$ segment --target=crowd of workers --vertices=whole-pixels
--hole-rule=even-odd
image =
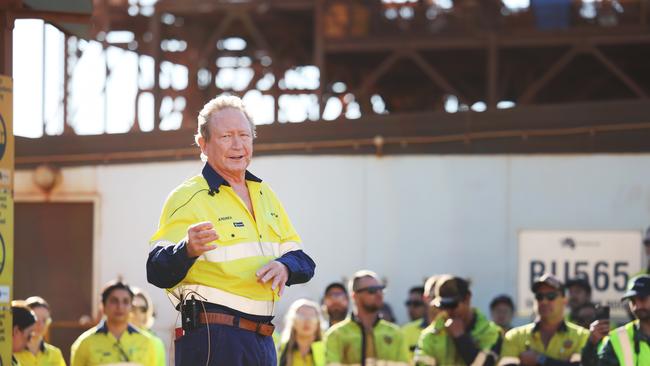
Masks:
[[[641,275],[633,278],[622,300],[628,302],[634,320],[616,329],[607,318],[599,318],[591,299],[591,286],[582,278],[563,283],[552,274],[546,274],[533,283],[531,290],[535,296],[535,321],[513,329],[514,303],[508,295],[499,295],[491,301],[488,317],[472,305],[471,283],[465,279],[451,275],[432,275],[423,286],[415,286],[409,290],[405,304],[410,321],[401,327],[388,320],[393,315],[383,298],[384,284],[376,273],[365,270],[355,273],[347,285],[336,282],[327,286],[320,303],[306,299],[299,299],[292,304],[285,315],[283,332],[272,335],[276,344],[278,364],[291,366],[312,365],[579,365],[650,365],[650,349],[648,345],[650,325],[650,275]],[[94,327],[80,335],[71,348],[70,366],[79,366],[121,363],[151,366],[167,365],[168,356],[162,341],[150,331],[153,321],[153,306],[147,294],[120,281],[113,281],[105,286],[101,294],[102,320]],[[66,365],[60,349],[45,342],[44,337],[51,322],[50,307],[44,299],[35,296],[12,304],[14,365]]]

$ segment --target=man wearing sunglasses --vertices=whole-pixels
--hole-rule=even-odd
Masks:
[[[448,365],[495,365],[497,360],[501,343],[501,330],[497,325],[490,321],[478,310],[471,306],[471,294],[468,280],[449,275],[443,275],[436,280],[435,295],[432,305],[439,309],[440,313],[431,324],[421,334],[415,354],[414,360],[417,365],[443,366]]]
[[[326,288],[322,302],[322,308],[323,312],[327,317],[329,324],[328,328],[339,322],[343,321],[347,316],[349,309],[349,296],[344,284],[337,282],[329,284]]]
[[[628,290],[623,297],[622,301],[629,300],[629,306],[636,319],[621,327],[610,332],[609,337],[604,346],[599,353],[599,365],[604,366],[612,366],[625,365],[633,366],[650,365],[650,276],[646,275],[642,275],[632,279]]]
[[[414,321],[403,326],[402,330],[409,349],[409,359],[413,361],[415,350],[422,332],[440,314],[440,310],[432,304],[435,297],[435,287],[437,279],[441,277],[440,275],[431,275],[426,281],[424,287],[424,292],[422,296],[423,301],[426,307],[426,311],[422,319]]]
[[[511,365],[574,366],[581,365],[581,352],[586,344],[589,337],[589,332],[580,326],[565,321],[564,314],[567,303],[564,284],[551,274],[545,274],[533,283],[532,290],[535,295],[535,302],[534,306],[537,317],[535,322],[507,331],[503,345],[499,366]]]
[[[411,321],[402,326],[402,331],[409,350],[409,359],[413,359],[414,352],[418,342],[420,334],[429,324],[427,317],[427,308],[424,295],[425,291],[425,287],[419,286],[421,287],[412,287],[409,291],[409,296],[406,302],[408,313]]]
[[[407,347],[399,327],[380,318],[379,312],[383,304],[383,292],[384,288],[377,274],[371,271],[364,270],[356,273],[350,281],[349,288],[355,307],[351,316],[330,328],[326,333],[324,338],[326,365],[355,364],[365,365],[386,364],[398,366],[404,366],[408,365]]]

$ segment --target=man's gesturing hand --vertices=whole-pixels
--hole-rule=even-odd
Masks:
[[[220,238],[213,227],[212,223],[207,221],[192,225],[188,228],[187,235],[187,245],[186,245],[188,257],[195,258],[207,251],[217,248],[217,244],[209,245],[205,245]]]
[[[265,283],[273,279],[272,285],[272,289],[275,290],[279,287],[278,295],[282,295],[286,283],[288,279],[288,271],[287,267],[283,264],[279,262],[275,261],[271,261],[256,272],[256,275],[259,283]]]

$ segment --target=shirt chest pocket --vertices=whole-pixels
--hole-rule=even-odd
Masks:
[[[250,230],[243,222],[239,221],[229,221],[229,222],[215,225],[215,229],[219,237],[216,244],[228,245],[233,244],[244,241],[248,241],[251,236]]]
[[[268,241],[275,242],[282,242],[283,236],[283,234],[281,228],[279,224],[276,220],[270,220],[266,226],[267,230]]]

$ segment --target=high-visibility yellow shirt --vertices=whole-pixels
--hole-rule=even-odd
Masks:
[[[601,363],[605,365],[616,364],[611,359],[613,355],[616,359],[618,365],[650,365],[650,346],[648,337],[642,334],[640,330],[639,320],[637,319],[624,325],[610,332],[608,341],[601,351]]]
[[[150,337],[144,334],[136,328],[129,325],[128,329],[121,335],[119,340],[109,331],[104,321],[103,322],[97,326],[92,328],[85,332],[75,341],[71,347],[71,366],[83,366],[106,365],[117,363],[121,365],[130,365],[157,366],[157,355],[154,343]]]
[[[298,349],[291,350],[287,350],[288,355],[284,355],[285,358],[291,357],[291,366],[324,366],[324,346],[322,341],[317,341],[312,343],[311,347],[310,352],[303,356]],[[285,366],[288,362],[283,365],[281,357],[285,353],[286,344],[284,344],[280,347],[280,351],[278,355],[278,362],[280,366]]]
[[[410,322],[402,326],[402,331],[404,335],[405,341],[409,349],[409,359],[412,360],[416,348],[420,337],[421,332],[428,326],[427,322],[425,318],[421,318]]]
[[[201,255],[191,266],[184,278],[174,288],[168,289],[179,300],[182,295],[193,291],[198,293],[197,299],[225,306],[249,314],[267,316],[272,314],[279,294],[271,289],[272,282],[259,283],[255,272],[268,263],[291,251],[302,250],[301,241],[282,204],[268,185],[250,173],[246,172],[246,183],[253,207],[252,214],[237,193],[207,164],[202,175],[198,175],[188,180],[174,190],[167,199],[161,215],[158,230],[151,239],[151,245],[164,247],[178,243],[186,237],[189,226],[201,222],[208,221],[212,223],[219,237],[215,243],[218,247]],[[217,182],[218,190],[210,187],[204,174],[209,174]]]
[[[35,354],[28,350],[24,350],[14,354],[20,365],[25,366],[65,366],[66,364],[60,349],[48,343],[42,342],[38,352]]]
[[[457,346],[456,342],[445,328],[446,316],[440,316],[421,333],[414,356],[415,364],[425,366],[449,366],[470,364],[475,365],[493,364],[498,357],[498,348],[502,339],[502,331],[500,327],[486,318],[479,310],[473,309],[474,315],[472,323],[467,325],[466,334],[469,346],[462,347],[462,343]],[[470,362],[466,362],[462,353],[471,347],[475,347],[476,356],[471,355],[474,359]]]
[[[166,352],[164,344],[162,340],[154,333],[148,329],[140,329],[142,333],[150,337],[154,343],[155,348],[156,352],[157,364],[159,366],[167,366],[166,357]]]
[[[589,336],[589,331],[579,326],[569,322],[563,321],[549,342],[547,347],[544,344],[539,330],[540,324],[536,322],[517,327],[512,329],[506,333],[501,352],[500,366],[505,365],[520,365],[519,355],[525,351],[530,350],[534,351],[552,359],[579,363],[581,360],[581,352],[588,340]]]
[[[369,355],[366,344],[368,335],[361,324],[352,316],[329,328],[324,337],[326,365],[374,365],[405,366],[409,364],[408,351],[403,335],[399,326],[381,319],[377,320],[373,327],[371,336],[374,342],[374,355]]]

